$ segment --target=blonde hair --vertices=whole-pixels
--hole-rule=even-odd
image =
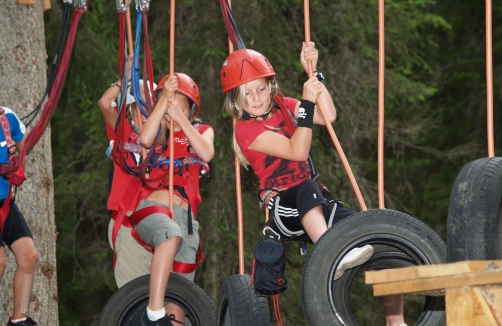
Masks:
[[[243,108],[248,105],[246,98],[246,84],[244,84],[232,89],[227,93],[223,104],[224,108],[231,116],[237,120],[241,120],[243,115],[244,110]],[[242,152],[241,149],[237,143],[234,130],[233,134],[232,145],[234,151],[240,163],[244,168],[248,169],[249,162]],[[267,78],[268,82],[269,82],[272,89],[271,97],[272,99],[280,92],[279,87],[277,83],[274,78]],[[273,100],[271,100],[269,110],[273,108],[274,104]]]

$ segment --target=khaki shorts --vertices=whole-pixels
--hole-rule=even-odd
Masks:
[[[139,228],[143,231],[136,229],[144,241],[148,236],[145,237],[145,233],[157,233],[152,238],[158,238],[158,234],[162,235],[167,233],[171,236],[182,236],[182,241],[174,260],[182,262],[195,263],[199,244],[199,223],[195,220],[192,212],[193,235],[188,235],[188,228],[187,223],[188,212],[175,204],[174,221],[162,214],[153,214],[147,217],[136,226],[137,227],[144,222],[147,222]],[[115,270],[115,279],[119,288],[134,279],[143,275],[150,273],[151,261],[153,255],[134,239],[131,234],[131,229],[122,225],[118,232],[116,242],[116,252],[117,258]],[[161,215],[165,221],[162,232],[158,229],[148,231],[149,218],[153,216],[154,228],[158,227],[160,222],[157,215]],[[142,201],[138,207],[139,208],[155,205],[162,205],[153,201]],[[110,244],[113,250],[111,242],[111,237],[114,223],[111,219],[108,232]],[[194,280],[195,272],[180,275],[192,281]],[[171,225],[175,230],[168,229]]]

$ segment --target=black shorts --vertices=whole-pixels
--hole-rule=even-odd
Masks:
[[[5,246],[5,244],[10,247],[15,241],[23,237],[33,237],[27,224],[25,219],[15,203],[11,199],[11,207],[8,215],[5,221],[1,239],[0,240],[0,246]],[[0,207],[4,205],[4,200],[0,200]]]
[[[304,215],[314,207],[321,206],[323,211],[328,229],[337,222],[356,213],[343,207],[343,203],[332,199],[328,192],[323,190],[319,184],[314,180],[308,179],[297,185],[281,192],[280,194],[270,199],[268,206],[271,219],[270,227],[285,239],[312,243],[304,229],[301,222]]]

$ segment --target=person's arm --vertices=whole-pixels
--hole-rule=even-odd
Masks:
[[[192,148],[199,157],[205,162],[210,162],[214,156],[214,132],[212,128],[210,128],[203,133],[201,135],[183,114],[183,118],[178,121],[175,120],[183,131],[187,138]]]
[[[118,113],[116,109],[112,107],[112,103],[118,96],[121,90],[121,86],[122,80],[118,80],[110,86],[103,94],[99,101],[98,100],[98,105],[106,123],[115,129],[116,122],[118,117]],[[129,67],[128,72],[128,80],[130,80],[131,76],[132,60],[133,56],[128,57],[128,63]]]
[[[157,135],[157,132],[161,122],[168,108],[169,100],[174,92],[177,88],[177,82],[176,77],[172,74],[164,83],[163,88],[160,96],[152,112],[143,126],[140,136],[140,141],[142,146],[149,148],[152,146]]]
[[[252,150],[273,156],[293,161],[303,161],[307,160],[310,151],[312,135],[312,115],[315,115],[313,106],[322,89],[321,84],[314,76],[304,84],[302,97],[302,101],[298,105],[302,104],[306,107],[308,105],[312,106],[310,115],[310,122],[303,126],[303,117],[299,118],[298,125],[294,133],[290,139],[277,133],[270,131],[266,131],[262,133],[252,142],[248,148]]]
[[[323,83],[321,83],[322,92],[318,98],[330,123],[333,123],[336,119],[336,109],[331,96],[329,92]],[[308,68],[307,64],[308,60],[312,61],[312,65],[314,72],[317,66],[318,60],[318,52],[315,48],[315,43],[311,41],[308,45],[303,43],[302,51],[300,55],[300,60],[302,65],[307,72]],[[313,123],[319,125],[325,125],[324,120],[320,112],[318,107],[316,106]],[[297,119],[298,115],[299,104],[296,105],[295,112],[295,116]],[[315,72],[313,76],[317,76],[317,72]]]
[[[22,139],[18,142],[15,142],[16,146],[16,150],[18,153],[19,154],[22,152],[25,142],[26,135],[24,135]],[[27,155],[25,155],[24,159],[23,157],[23,162],[21,164],[23,168],[25,164]]]
[[[105,122],[113,128],[115,128],[116,122],[118,117],[118,113],[114,107],[112,107],[112,101],[119,96],[121,88],[120,86],[122,81],[118,80],[114,86],[110,86],[103,94],[98,103],[99,108],[104,118]]]

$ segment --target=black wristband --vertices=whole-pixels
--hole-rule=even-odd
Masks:
[[[297,125],[298,127],[302,127],[311,128],[312,130],[313,123],[313,119],[315,106],[316,104],[315,103],[308,100],[302,99],[300,102],[300,108],[299,106]]]

